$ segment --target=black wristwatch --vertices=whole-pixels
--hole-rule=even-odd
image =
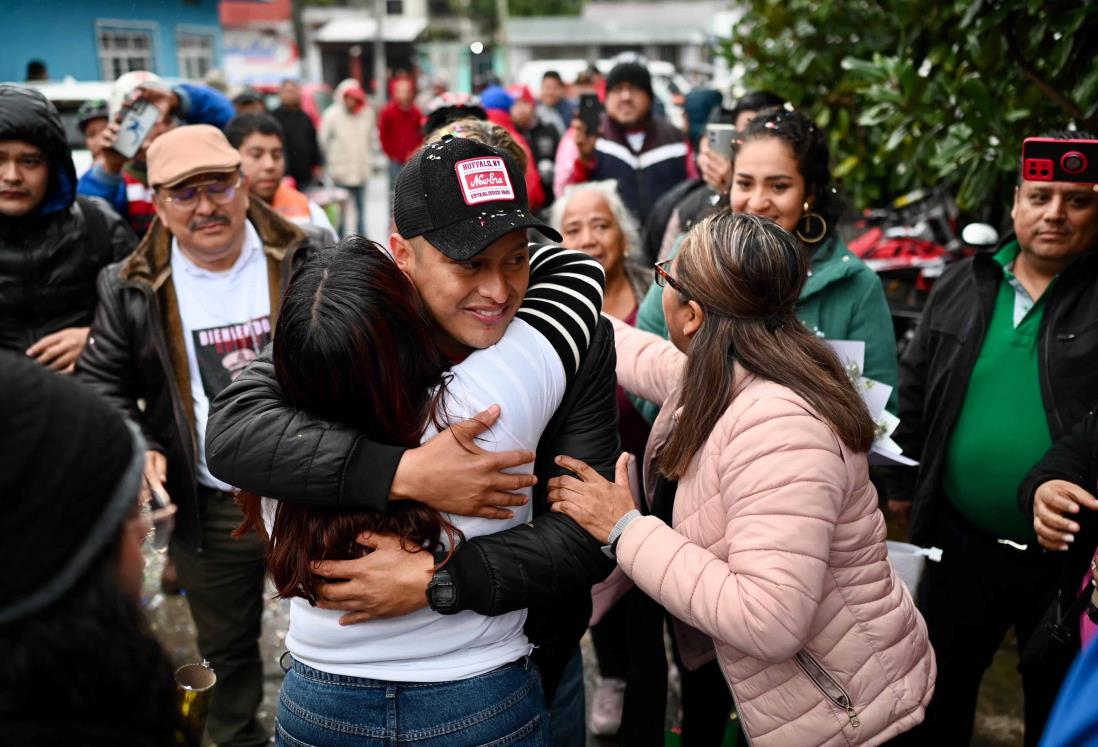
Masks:
[[[458,598],[457,589],[454,583],[453,578],[448,568],[444,567],[435,571],[427,586],[426,594],[429,607],[440,614],[454,614],[458,611],[457,606]],[[447,558],[447,551],[442,549],[434,551],[436,565],[441,563]]]

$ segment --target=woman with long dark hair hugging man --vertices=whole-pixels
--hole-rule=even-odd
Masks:
[[[531,645],[523,631],[525,610],[487,618],[469,611],[443,616],[427,608],[399,617],[340,626],[340,611],[313,607],[318,591],[311,560],[356,558],[369,550],[357,541],[367,530],[397,535],[406,550],[433,552],[439,565],[461,539],[500,531],[530,520],[529,501],[508,520],[447,516],[414,501],[395,502],[388,513],[330,510],[280,503],[243,493],[246,525],[265,528],[270,537],[269,569],[280,596],[292,598],[290,628],[286,643],[294,662],[284,681],[278,712],[277,740],[284,745],[388,744],[394,739],[422,744],[543,744],[548,742],[548,719],[538,671],[530,662]],[[530,286],[522,305],[500,341],[451,366],[430,335],[422,302],[411,282],[380,246],[357,237],[310,257],[293,278],[285,294],[274,337],[273,358],[279,385],[296,408],[359,428],[367,439],[413,447],[448,426],[498,404],[502,415],[485,437],[488,450],[534,449],[559,403],[599,319],[604,279],[597,261],[556,246],[516,247],[507,260],[521,269],[530,262]]]

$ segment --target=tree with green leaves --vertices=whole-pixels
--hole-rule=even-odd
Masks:
[[[746,14],[722,46],[723,55],[746,68],[745,88],[773,90],[807,112],[829,130],[836,175],[842,179],[847,196],[858,207],[883,204],[913,189],[945,184],[952,188],[962,210],[998,217],[1008,203],[1020,164],[1021,140],[1049,129],[1065,129],[1067,125],[1098,132],[1098,3],[1069,0],[749,0]]]

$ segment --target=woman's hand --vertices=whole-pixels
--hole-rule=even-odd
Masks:
[[[548,498],[552,510],[560,512],[571,518],[600,542],[606,543],[615,524],[623,516],[636,507],[629,485],[628,470],[631,455],[623,451],[616,464],[614,483],[609,482],[583,461],[564,456],[558,456],[555,463],[572,472],[578,477],[564,476],[552,478],[548,485]]]

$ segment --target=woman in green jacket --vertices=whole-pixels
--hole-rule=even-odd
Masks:
[[[821,338],[836,340],[858,340],[866,342],[863,375],[894,387],[887,408],[896,412],[897,354],[890,311],[878,276],[866,265],[852,254],[835,231],[842,207],[832,185],[826,134],[801,112],[779,109],[755,118],[737,137],[732,148],[733,178],[729,203],[733,211],[766,216],[797,236],[810,258],[810,271],[796,309],[799,320]],[[668,336],[659,292],[649,292],[638,313],[637,328]],[[645,403],[642,413],[654,419],[656,406]]]

